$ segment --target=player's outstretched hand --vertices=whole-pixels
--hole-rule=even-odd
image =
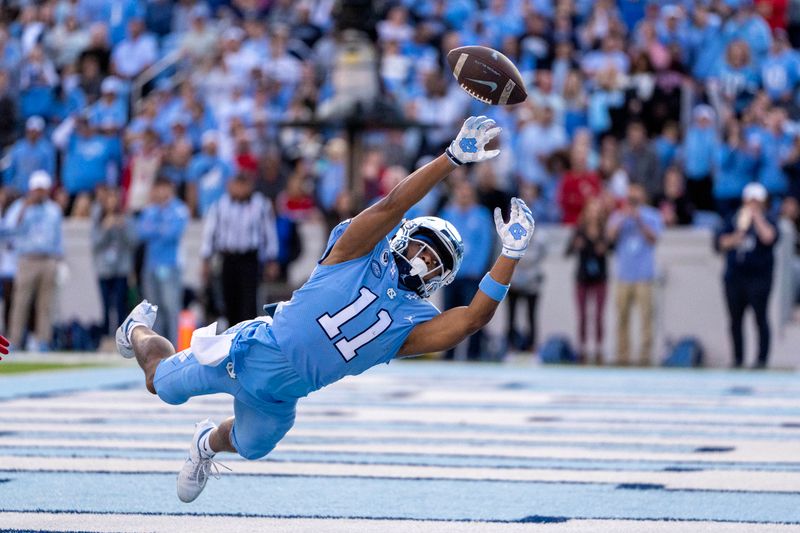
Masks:
[[[470,162],[477,162],[494,158],[500,153],[500,149],[490,150],[484,150],[485,146],[501,132],[501,128],[496,126],[494,121],[484,116],[473,117],[466,119],[458,135],[446,150],[447,155],[454,164],[459,165]]]
[[[521,258],[527,250],[528,245],[533,235],[535,223],[532,213],[523,200],[516,198],[511,199],[510,217],[508,222],[504,222],[500,208],[495,208],[494,217],[497,232],[503,244],[502,255],[517,260]]]
[[[9,348],[10,344],[9,342],[4,336],[0,335],[0,354],[1,354],[5,355],[9,353]],[[0,357],[0,360],[2,360],[2,357]]]

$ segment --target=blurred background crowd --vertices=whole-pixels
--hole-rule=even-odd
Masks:
[[[232,322],[256,313],[255,289],[242,278],[280,282],[303,246],[296,226],[311,220],[331,226],[375,201],[411,171],[442,152],[468,114],[487,114],[501,126],[501,156],[490,164],[459,169],[408,214],[442,214],[466,236],[466,257],[459,278],[446,292],[446,306],[468,302],[493,255],[490,210],[517,194],[532,206],[538,225],[567,224],[576,228],[566,248],[549,252],[576,255],[577,348],[581,359],[601,361],[608,257],[617,256],[615,306],[620,339],[635,305],[645,318],[640,362],[649,362],[652,339],[646,334],[652,306],[653,251],[663,227],[693,225],[717,230],[716,247],[727,256],[726,293],[734,347],[744,308],[765,306],[771,284],[742,293],[753,279],[772,280],[772,250],[779,218],[793,229],[800,219],[800,0],[395,0],[3,0],[0,21],[0,134],[3,222],[0,263],[7,330],[18,347],[28,329],[35,349],[53,346],[51,302],[63,246],[59,231],[64,218],[90,218],[96,270],[106,311],[102,332],[113,331],[138,291],[163,306],[162,331],[177,339],[179,311],[185,306],[177,248],[186,225],[195,217],[204,223],[201,299],[209,316],[225,315]],[[486,106],[470,98],[455,82],[445,58],[449,49],[477,43],[499,49],[518,66],[528,87],[529,100],[513,107]],[[518,273],[509,300],[530,325],[518,332],[511,312],[506,346],[535,351],[537,296],[544,281],[539,266],[549,247],[542,240]],[[766,365],[769,340],[767,321],[758,319],[762,338],[758,362]],[[479,359],[485,351],[478,335],[470,344],[466,356]],[[630,347],[620,340],[619,361],[629,362]],[[734,349],[734,364],[742,365],[741,350]]]

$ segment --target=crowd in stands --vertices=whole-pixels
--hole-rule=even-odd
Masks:
[[[501,126],[501,156],[491,164],[455,171],[453,177],[418,204],[410,215],[443,213],[476,240],[478,224],[491,227],[482,208],[505,207],[512,193],[527,199],[539,224],[564,223],[581,228],[569,248],[584,262],[611,245],[597,228],[617,209],[628,210],[629,190],[667,226],[717,223],[737,213],[746,184],[759,181],[770,195],[765,213],[776,217],[784,201],[800,201],[800,8],[797,0],[405,0],[361,3],[326,0],[12,0],[4,2],[0,24],[0,140],[4,211],[27,192],[32,174],[42,169],[55,180],[50,195],[66,217],[96,217],[110,209],[142,226],[158,186],[171,184],[175,201],[185,207],[186,217],[203,218],[238,176],[272,202],[284,244],[294,223],[320,218],[332,224],[379,198],[411,170],[440,153],[468,114],[487,114]],[[348,51],[341,43],[347,4],[365,5],[364,28],[376,51],[380,99],[406,119],[426,128],[376,129],[363,134],[352,188],[348,182],[348,145],[340,128],[307,126],[335,102],[343,87],[335,72]],[[528,86],[528,101],[513,107],[485,106],[458,88],[444,58],[451,48],[479,43],[503,51],[519,68]],[[470,241],[461,276],[447,298],[454,304],[463,300],[486,268],[482,245]],[[584,267],[579,274],[582,307],[592,298],[600,308],[606,295],[591,284],[606,275]],[[520,347],[531,347],[533,331],[526,340],[510,328],[509,335]],[[537,289],[525,289],[521,294],[535,310]],[[161,61],[165,66],[152,79],[146,73]],[[535,271],[527,273],[533,286],[541,281]],[[291,252],[282,248],[283,268]]]

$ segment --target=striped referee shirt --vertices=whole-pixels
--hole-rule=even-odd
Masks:
[[[260,262],[272,260],[278,257],[278,240],[274,212],[270,201],[258,192],[253,192],[247,201],[234,201],[227,192],[211,206],[205,217],[201,249],[201,256],[206,259],[217,253],[244,253],[257,251]]]

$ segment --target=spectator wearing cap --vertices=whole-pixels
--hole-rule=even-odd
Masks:
[[[17,274],[14,283],[13,303],[10,334],[11,342],[21,348],[32,301],[36,300],[35,335],[41,349],[46,349],[51,339],[52,331],[52,304],[56,286],[56,276],[58,261],[63,255],[62,228],[62,210],[49,196],[53,181],[47,171],[37,170],[31,174],[26,195],[12,204],[5,216],[5,225],[13,232],[15,248],[19,256]]]
[[[227,182],[233,175],[233,167],[219,156],[218,151],[219,136],[217,131],[209,130],[202,135],[202,151],[191,158],[187,173],[187,200],[192,210],[203,218],[211,206],[225,193]]]
[[[754,369],[767,367],[770,344],[770,331],[767,310],[773,275],[773,248],[778,238],[777,224],[766,215],[767,189],[759,183],[750,183],[745,187],[742,195],[743,207],[727,220],[715,239],[715,248],[725,255],[726,266],[723,280],[730,321],[730,332],[733,350],[733,366],[738,369],[744,365],[744,348],[743,321],[744,313],[749,306],[753,310],[759,334],[758,353]]]
[[[101,87],[101,96],[99,100],[89,108],[89,117],[91,125],[96,128],[98,127],[112,125],[116,130],[120,130],[128,122],[128,117],[127,104],[121,96],[122,81],[115,77],[108,77],[103,80]]]
[[[135,78],[158,59],[158,46],[154,36],[145,32],[144,22],[139,18],[132,18],[128,24],[128,36],[113,48],[112,57],[113,69],[116,75],[129,80]]]
[[[689,201],[700,211],[710,211],[714,209],[712,191],[713,187],[712,176],[714,168],[714,158],[718,151],[719,138],[714,122],[715,116],[713,109],[707,105],[698,105],[692,112],[693,119],[692,124],[687,129],[682,147],[683,162],[683,171],[686,178],[686,190]]]
[[[142,275],[143,279],[144,296],[152,303],[159,306],[159,315],[153,329],[174,343],[177,339],[177,319],[182,306],[183,287],[181,270],[178,260],[178,249],[189,218],[187,206],[175,196],[175,186],[169,179],[159,178],[154,183],[150,202],[142,211],[136,222],[136,231],[145,248],[145,257]]]
[[[56,156],[54,147],[43,135],[45,124],[44,119],[38,116],[32,116],[26,122],[25,136],[16,142],[10,151],[9,164],[5,171],[4,186],[13,188],[22,193],[28,191],[28,181],[34,171],[43,170],[52,175],[55,171]]]
[[[785,105],[790,104],[795,89],[800,83],[800,52],[791,48],[786,31],[782,29],[776,29],[774,33],[774,39],[768,55],[761,66],[761,74],[762,86],[773,103]]]
[[[442,212],[440,216],[453,224],[461,235],[470,235],[464,242],[465,246],[463,262],[454,281],[445,288],[445,306],[449,308],[468,304],[476,293],[481,277],[488,267],[493,244],[492,217],[488,209],[477,203],[476,188],[466,179],[462,179],[455,183],[451,202]],[[482,346],[483,334],[479,331],[468,339],[467,358],[473,360],[481,359],[485,353]],[[445,354],[445,359],[453,359],[456,351],[452,349]]]

